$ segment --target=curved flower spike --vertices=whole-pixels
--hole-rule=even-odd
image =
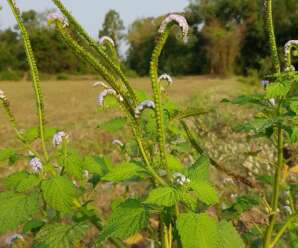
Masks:
[[[55,21],[58,21],[62,23],[63,25],[63,27],[65,27],[69,26],[68,20],[60,13],[58,12],[52,12],[54,13],[50,13],[47,17],[48,23],[50,24]]]
[[[42,170],[42,163],[39,158],[35,157],[34,158],[30,160],[29,164],[35,173],[36,172],[40,172],[38,171]]]
[[[298,46],[298,40],[292,40],[288,41],[285,45],[284,49],[285,54],[285,58],[286,66],[285,71],[295,71],[295,67],[291,64],[291,52],[292,48],[296,46],[297,48]]]
[[[115,43],[112,38],[111,38],[107,36],[104,36],[100,38],[99,41],[100,44],[105,44],[103,43],[108,42],[113,46],[115,46]]]
[[[173,83],[173,81],[170,75],[166,74],[162,74],[158,79],[159,82],[163,80],[167,81],[169,85],[172,85]]]
[[[139,118],[141,114],[146,108],[149,108],[154,109],[155,107],[155,103],[153,101],[149,100],[145,100],[136,107],[134,113],[135,111],[135,117],[138,118]]]
[[[168,25],[172,22],[176,22],[182,30],[183,38],[184,42],[187,42],[188,38],[187,38],[189,30],[189,26],[185,17],[177,14],[169,14],[164,20],[161,24],[159,31],[159,33],[164,33]]]
[[[124,100],[122,96],[118,94],[117,93],[114,89],[109,88],[103,91],[98,95],[97,100],[98,105],[103,106],[104,104],[104,98],[108,95],[113,95],[117,97],[120,102],[122,102]]]
[[[105,83],[101,81],[96,81],[98,82],[93,83],[93,87],[101,86],[107,89],[109,88],[109,86],[105,84]]]
[[[54,135],[53,138],[53,146],[55,147],[60,145],[61,143],[62,145],[63,140],[67,140],[69,139],[69,135],[67,134],[63,131],[60,131]]]
[[[6,244],[9,248],[10,247],[14,244],[15,241],[20,240],[24,240],[23,236],[20,234],[14,234],[10,236],[6,239]]]
[[[116,139],[112,141],[112,144],[115,145],[120,145],[118,146],[122,147],[125,145],[119,140]]]

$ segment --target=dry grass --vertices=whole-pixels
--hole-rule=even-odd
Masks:
[[[101,113],[96,110],[96,96],[101,89],[92,87],[93,80],[74,80],[72,81],[46,81],[42,82],[42,88],[44,96],[47,120],[48,127],[56,127],[71,133],[75,146],[81,150],[92,150],[95,152],[102,152],[101,146],[109,137],[95,127],[115,113]],[[168,91],[169,96],[179,102],[186,102],[190,99],[198,95],[208,95],[210,100],[215,103],[220,101],[224,97],[237,94],[241,91],[244,86],[235,79],[220,79],[207,77],[191,76],[189,77],[175,78],[175,84]],[[11,106],[22,128],[26,128],[34,126],[36,122],[35,111],[35,104],[32,90],[30,82],[25,81],[23,82],[0,82],[0,89],[4,90],[11,104]],[[4,116],[3,110],[0,113],[0,148],[15,144],[14,134],[11,130]],[[150,92],[150,81],[146,78],[131,79],[133,85],[137,88]],[[84,140],[84,144],[80,141]]]

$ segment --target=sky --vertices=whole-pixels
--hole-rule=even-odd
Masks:
[[[188,4],[189,0],[61,0],[80,22],[94,37],[97,36],[99,28],[100,28],[103,22],[105,14],[108,10],[113,9],[119,12],[121,17],[123,20],[126,27],[127,27],[137,18],[152,16],[156,16],[172,12],[182,11]],[[18,7],[22,10],[34,9],[38,11],[42,11],[48,9],[53,9],[54,7],[50,0],[16,0]],[[15,25],[15,21],[12,16],[6,0],[0,1],[0,3],[4,8],[0,13],[0,29]]]

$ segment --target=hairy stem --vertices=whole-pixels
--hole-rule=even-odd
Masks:
[[[45,131],[44,105],[42,96],[41,91],[39,75],[37,67],[35,58],[33,53],[29,35],[21,19],[19,11],[12,0],[7,0],[9,4],[17,22],[20,30],[22,34],[25,50],[29,65],[31,73],[33,85],[36,101],[37,109],[37,113],[39,121],[39,131],[41,142],[42,148],[45,158],[45,160],[48,160],[48,154],[46,146],[44,133]]]
[[[84,29],[78,22],[65,7],[60,0],[52,0],[53,2],[67,18],[70,23],[71,24],[75,27],[74,30],[80,34],[96,51],[98,54],[107,64],[113,71],[115,73],[119,76],[126,87],[130,96],[134,103],[135,105],[136,103],[136,95],[130,84],[119,66],[112,61],[109,57],[99,45]]]
[[[163,109],[161,99],[161,89],[160,85],[158,81],[158,62],[160,55],[169,35],[169,31],[167,30],[161,34],[158,40],[152,55],[150,66],[150,77],[152,86],[153,94],[155,105],[155,115],[157,127],[159,144],[160,156],[160,160],[162,167],[168,169],[167,165],[166,150],[166,145],[164,122],[163,113]]]

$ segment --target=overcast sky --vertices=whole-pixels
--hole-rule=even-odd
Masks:
[[[156,16],[170,12],[181,11],[187,6],[189,0],[62,0],[65,4],[92,35],[97,36],[98,31],[103,21],[106,12],[110,9],[114,9],[118,11],[125,23],[126,27],[134,20],[139,17]],[[34,9],[38,11],[55,8],[54,7],[50,0],[16,0],[17,4],[20,8],[22,10]],[[3,9],[0,13],[0,29],[16,24],[8,6],[6,0],[2,0],[0,4],[3,5]]]

